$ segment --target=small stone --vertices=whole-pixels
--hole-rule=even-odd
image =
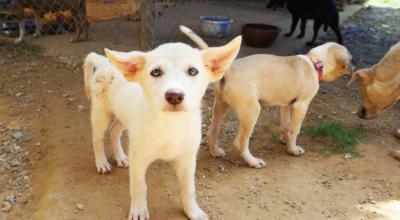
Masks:
[[[83,105],[78,105],[78,111],[80,112],[84,112],[86,109],[87,108]]]
[[[16,203],[16,196],[14,195],[10,195],[12,196],[7,196],[6,199],[9,203],[13,205],[14,204]]]
[[[16,99],[17,98],[23,95],[23,93],[21,92],[19,92],[15,94]]]
[[[206,145],[207,143],[207,139],[208,138],[204,137],[201,139],[201,143],[199,144],[203,145]]]
[[[12,134],[13,138],[19,141],[28,142],[32,140],[32,137],[28,135],[26,135],[20,131],[14,131],[16,132],[11,131],[11,136]]]
[[[61,94],[62,95],[60,96],[65,98],[70,96],[71,94],[68,92],[64,92]]]
[[[225,167],[223,165],[219,165],[218,167],[221,173],[222,172],[223,174]]]
[[[346,153],[344,157],[347,161],[348,160],[352,158],[352,155],[348,153]]]
[[[11,210],[12,206],[9,202],[3,202],[1,205],[1,211],[4,212],[9,212]]]
[[[76,208],[79,210],[84,210],[84,208],[83,204],[80,203],[76,205]]]

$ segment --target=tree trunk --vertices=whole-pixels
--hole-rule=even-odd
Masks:
[[[154,29],[153,31],[154,23],[154,18],[153,13],[154,1],[152,0],[143,0],[139,1],[140,5],[141,5],[140,8],[139,13],[141,21],[140,31],[139,42],[140,50],[145,51],[152,49],[154,46]]]

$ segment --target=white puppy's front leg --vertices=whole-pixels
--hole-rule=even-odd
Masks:
[[[147,158],[140,158],[140,152],[136,152],[134,158],[130,157],[130,163],[129,167],[130,177],[130,187],[131,203],[130,207],[129,220],[145,220],[149,219],[149,212],[147,206],[147,186],[145,180],[146,171],[148,167],[151,162],[146,160]],[[134,155],[132,148],[130,143],[130,156]]]
[[[289,154],[291,154],[297,156],[301,155],[305,153],[305,151],[302,147],[298,146],[297,145],[297,137],[300,132],[301,126],[306,114],[308,107],[309,103],[303,102],[299,102],[301,103],[294,103],[291,110],[291,116],[292,120],[289,133],[289,140],[287,144],[288,148],[287,150]]]
[[[183,204],[184,210],[187,216],[192,220],[208,220],[207,216],[205,213],[198,205],[195,198],[195,180],[196,158],[196,153],[189,153],[191,154],[186,154],[180,157],[174,161],[175,168],[180,186],[181,200]]]

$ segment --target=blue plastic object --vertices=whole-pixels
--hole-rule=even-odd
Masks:
[[[201,29],[204,36],[209,37],[214,37],[221,38],[225,37],[229,34],[231,26],[233,22],[233,20],[229,18],[218,16],[201,16],[200,19],[202,23],[201,24]]]

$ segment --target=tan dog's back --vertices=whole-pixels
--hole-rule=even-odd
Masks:
[[[378,79],[384,81],[393,78],[394,73],[395,74],[400,74],[400,42],[398,42],[398,43],[391,47],[387,54],[375,65],[371,68],[371,71],[375,73],[377,75]]]
[[[256,96],[268,104],[281,106],[286,105],[296,99],[307,98],[318,90],[318,82],[313,74],[315,74],[305,60],[297,56],[290,56],[286,57],[264,54],[258,54],[236,60],[225,76],[226,85],[221,84],[221,88],[224,90],[224,94],[230,94],[224,97],[229,104],[230,102],[229,97],[242,97],[246,95]],[[247,92],[243,93],[243,91],[252,91],[251,93]],[[240,84],[240,89],[237,88]],[[248,97],[252,99],[255,97]]]

